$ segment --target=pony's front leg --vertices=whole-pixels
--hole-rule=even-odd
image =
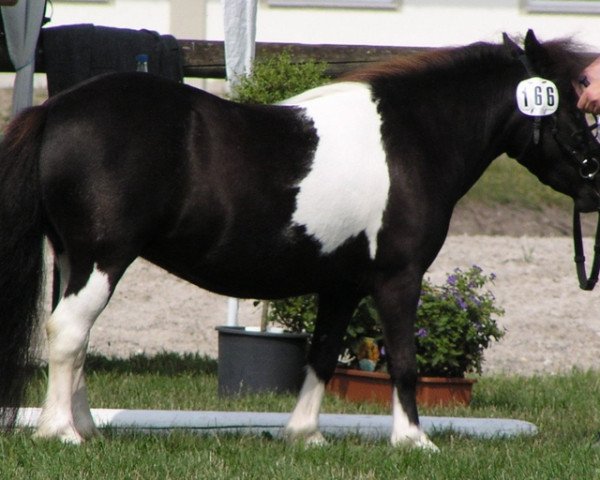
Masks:
[[[65,442],[78,444],[97,433],[90,413],[83,374],[83,368],[90,328],[106,304],[111,292],[108,276],[102,272],[94,270],[83,288],[75,294],[68,294],[60,302],[48,321],[46,328],[48,338],[49,360],[48,391],[36,434],[36,438],[58,438]]]
[[[319,308],[308,361],[307,373],[296,405],[285,429],[285,436],[291,440],[301,440],[309,444],[322,444],[327,443],[319,430],[319,415],[326,384],[333,374],[341,346],[344,333],[359,299],[357,295],[344,293],[319,295]]]
[[[421,277],[415,278],[398,277],[384,282],[377,291],[375,297],[384,331],[386,350],[388,357],[388,368],[393,384],[392,408],[393,420],[391,439],[392,445],[414,447],[435,451],[439,450],[429,439],[420,426],[416,401],[417,368],[416,359],[416,349],[414,337],[414,324],[421,283]]]

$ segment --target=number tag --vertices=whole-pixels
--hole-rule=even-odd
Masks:
[[[538,77],[532,77],[519,83],[517,87],[516,94],[517,102],[519,110],[526,115],[531,116],[547,116],[553,114],[557,110],[559,102],[559,95],[557,87],[552,81]]]

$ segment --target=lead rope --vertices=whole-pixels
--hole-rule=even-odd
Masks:
[[[582,232],[580,217],[580,212],[574,207],[573,220],[573,233],[576,269],[580,288],[587,291],[592,291],[598,280],[600,272],[600,211],[598,214],[598,220],[596,229],[594,249],[594,255],[591,272],[589,277],[587,277],[585,263],[585,259],[583,243]]]
[[[592,291],[598,280],[600,272],[600,211],[598,214],[598,220],[596,229],[594,249],[594,257],[592,263],[592,269],[589,277],[587,277],[581,225],[580,212],[574,206],[573,221],[573,234],[575,257],[574,257],[580,288],[587,291]],[[588,87],[590,83],[585,76],[581,76],[578,80],[583,87]],[[600,125],[600,116],[596,116],[597,125]]]

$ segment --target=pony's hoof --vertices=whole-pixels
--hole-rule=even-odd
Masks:
[[[34,440],[47,440],[56,439],[66,444],[79,445],[83,443],[85,439],[76,429],[69,425],[68,427],[52,429],[46,428],[39,428],[33,435]]]
[[[422,434],[416,437],[409,436],[405,436],[400,438],[396,438],[392,437],[391,442],[393,446],[398,447],[417,449],[431,453],[436,453],[440,451],[438,447],[424,434]]]
[[[422,437],[424,438],[418,440],[415,444],[415,448],[416,448],[432,453],[436,453],[440,452],[440,449],[426,436]]]
[[[318,447],[327,445],[328,443],[327,441],[319,431],[317,431],[301,439],[307,447],[308,446],[316,446]]]
[[[65,431],[61,433],[50,433],[38,431],[34,433],[33,438],[35,440],[49,440],[56,439],[61,441],[62,443],[74,445],[79,445],[83,443],[84,439],[79,433],[74,430],[70,431]]]
[[[306,432],[301,432],[290,430],[286,430],[284,434],[284,438],[291,443],[301,443],[307,446],[322,446],[327,445],[327,442],[323,436],[320,431]]]
[[[79,429],[78,427],[78,430],[83,439],[88,440],[90,440],[96,438],[102,437],[102,434],[99,429],[94,426],[92,426],[92,427],[84,429]]]

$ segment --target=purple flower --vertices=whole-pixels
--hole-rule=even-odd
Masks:
[[[475,296],[470,296],[470,298],[471,302],[475,304],[478,307],[480,307],[482,302]]]
[[[466,301],[461,297],[457,295],[456,294],[455,299],[458,305],[462,310],[466,310],[468,309],[468,305]]]
[[[457,280],[457,276],[455,275],[449,275],[447,279],[447,283],[451,286],[456,286]]]
[[[422,338],[426,337],[428,336],[428,332],[425,328],[421,328],[417,331],[416,335],[417,337]]]

